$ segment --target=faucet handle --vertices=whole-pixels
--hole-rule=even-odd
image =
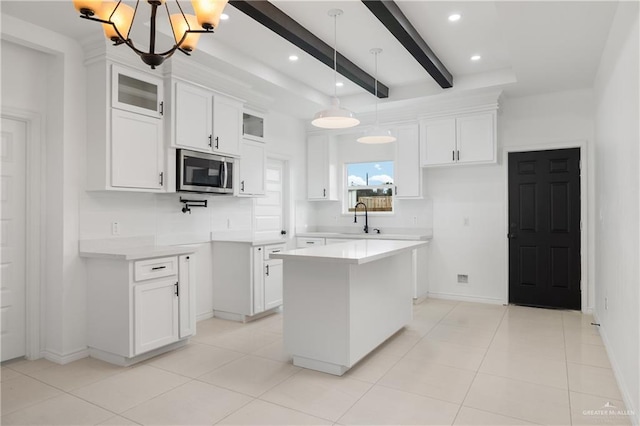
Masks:
[[[372,229],[378,234],[380,234],[381,230],[380,232],[380,229],[376,228]]]

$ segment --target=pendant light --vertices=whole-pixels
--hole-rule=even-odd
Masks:
[[[339,9],[331,9],[328,13],[329,16],[334,18],[334,95],[329,108],[317,113],[312,121],[312,125],[322,128],[331,129],[349,128],[357,125],[361,122],[355,116],[353,112],[341,107],[337,95],[337,17],[344,12]]]
[[[367,131],[365,135],[358,138],[357,141],[361,143],[370,144],[379,144],[388,143],[396,141],[396,137],[392,135],[390,130],[379,127],[378,116],[378,55],[383,52],[381,48],[373,48],[369,51],[375,56],[375,123],[373,128]]]

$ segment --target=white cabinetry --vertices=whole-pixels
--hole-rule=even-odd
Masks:
[[[238,195],[243,196],[248,196],[265,195],[266,167],[266,151],[265,144],[244,139],[242,142],[241,157],[239,167],[240,168],[239,175],[240,175],[239,182]]]
[[[269,259],[269,254],[285,250],[285,244],[252,245],[248,242],[229,242],[213,241],[213,263],[215,272],[213,285],[214,311],[214,316],[227,319],[246,322],[256,316],[270,311],[282,305],[282,260]]]
[[[422,166],[433,166],[459,164],[496,163],[497,159],[496,152],[497,148],[496,137],[496,111],[485,112],[421,121],[420,126],[420,149]]]
[[[242,128],[242,102],[225,96],[201,87],[182,82],[175,82],[174,92],[173,123],[173,146],[205,152],[236,156],[240,156],[240,140]]]
[[[186,338],[195,334],[195,286],[192,281],[193,271],[193,262],[192,255],[183,255],[132,261],[104,258],[90,258],[87,262],[89,280],[87,293],[88,309],[88,344],[91,356],[120,365],[129,365],[186,343]]]
[[[87,117],[88,128],[87,143],[87,190],[119,190],[157,192],[164,192],[165,174],[164,169],[165,155],[163,141],[163,130],[162,117],[164,108],[162,79],[150,74],[130,69],[101,60],[87,65],[88,108]]]
[[[337,164],[335,148],[335,142],[332,137],[325,135],[312,135],[308,137],[307,146],[307,196],[309,200],[338,200],[337,179]]]
[[[396,130],[397,135],[396,150],[395,185],[395,194],[396,198],[422,198],[422,170],[420,164],[420,150],[419,129],[417,124],[413,125],[401,127]]]

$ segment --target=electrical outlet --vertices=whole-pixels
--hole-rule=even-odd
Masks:
[[[469,226],[470,222],[469,217],[464,217],[463,220],[463,225],[465,226]]]
[[[120,235],[120,226],[119,222],[116,221],[111,223],[111,229],[112,235]]]
[[[464,284],[468,284],[468,275],[466,274],[459,274],[458,273],[457,278],[458,283]]]

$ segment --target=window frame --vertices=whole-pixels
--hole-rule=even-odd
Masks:
[[[391,211],[368,211],[368,215],[373,216],[393,216],[396,212],[395,176],[393,176],[393,183],[389,184],[379,185],[353,186],[349,186],[348,181],[349,176],[348,171],[348,166],[351,164],[357,164],[374,163],[389,162],[393,164],[394,175],[395,175],[396,160],[392,159],[383,159],[385,160],[363,161],[344,162],[342,165],[343,175],[341,182],[343,188],[342,207],[342,216],[349,216],[354,214],[354,211],[349,211],[353,207],[348,204],[350,197],[350,191],[372,189],[387,189],[391,191]],[[363,209],[359,208],[356,213],[362,213]]]

